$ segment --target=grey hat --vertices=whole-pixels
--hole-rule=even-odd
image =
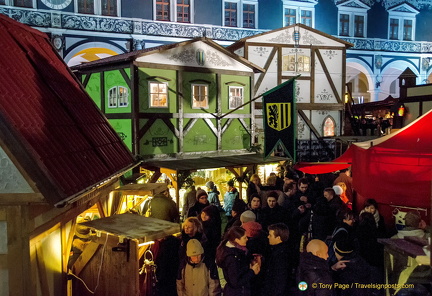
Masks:
[[[214,187],[214,182],[212,181],[208,181],[205,186],[210,189],[213,189]]]
[[[240,221],[243,223],[246,223],[252,221],[256,221],[256,215],[252,211],[248,210],[244,212],[243,212],[240,217]]]
[[[186,253],[188,257],[190,257],[200,255],[204,253],[203,247],[202,246],[200,242],[196,239],[190,239],[186,247]]]

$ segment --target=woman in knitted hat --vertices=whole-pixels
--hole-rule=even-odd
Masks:
[[[222,223],[219,210],[215,205],[209,205],[203,209],[199,217],[198,217],[201,222],[203,227],[203,231],[208,240],[208,247],[206,251],[207,257],[215,258],[216,253],[216,249],[219,244],[221,240],[221,225]]]
[[[194,205],[189,209],[187,217],[198,217],[201,213],[201,212],[205,207],[209,205],[208,196],[207,192],[205,190],[199,189],[198,188],[196,195],[196,201]]]
[[[260,271],[260,266],[258,262],[251,263],[251,259],[247,255],[247,251],[246,246],[248,238],[244,229],[240,227],[231,227],[227,233],[225,238],[218,247],[217,251],[216,260],[217,265],[222,269],[224,277],[227,283],[224,287],[223,292],[223,296],[243,296],[250,295],[251,291],[251,282]]]

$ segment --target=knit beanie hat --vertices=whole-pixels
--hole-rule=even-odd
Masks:
[[[251,212],[253,211],[248,210],[244,212],[243,212],[240,217],[240,221],[243,223],[245,223],[251,221],[256,221],[256,217],[255,213]]]
[[[253,221],[249,221],[249,222],[244,223],[240,226],[246,231],[246,236],[249,237],[253,237],[257,236],[262,229],[262,225],[257,222]]]
[[[208,196],[207,192],[204,190],[200,189],[198,190],[197,191],[196,196],[196,200],[199,200],[200,197],[204,195],[207,196]]]
[[[186,247],[186,253],[188,257],[190,257],[200,255],[204,253],[203,247],[202,246],[200,242],[196,239],[190,239]]]
[[[340,195],[344,192],[343,191],[342,187],[338,185],[334,185],[333,188],[333,189],[335,192],[335,194],[339,196]]]
[[[209,181],[204,185],[211,190],[214,188],[214,182],[213,181]]]
[[[352,241],[350,240],[343,240],[339,241],[336,241],[334,244],[334,251],[338,254],[342,256],[346,256],[350,254],[354,251],[354,246]]]

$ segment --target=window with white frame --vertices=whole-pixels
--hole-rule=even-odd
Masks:
[[[223,22],[224,26],[233,27],[237,27],[250,28],[254,29],[257,28],[258,6],[258,0],[224,0],[223,5]]]
[[[370,8],[369,6],[358,0],[350,0],[342,3],[338,5],[338,16],[339,21],[338,26],[338,32],[339,36],[343,36],[356,37],[362,38],[366,37],[367,17],[367,12]]]
[[[78,13],[89,14],[101,15],[108,16],[119,16],[120,14],[119,8],[120,6],[119,0],[76,0],[76,10]]]
[[[150,107],[160,108],[164,108],[168,107],[168,87],[167,83],[163,82],[159,82],[153,81],[149,83],[149,99]]]
[[[312,0],[308,0],[300,2],[298,1],[293,1],[283,0],[283,16],[284,26],[292,25],[297,23],[301,23],[310,27],[314,27],[315,23],[314,22],[315,5],[319,2]]]
[[[129,92],[127,88],[120,86],[115,86],[117,87],[113,87],[108,90],[108,108],[127,107],[129,104]]]
[[[244,91],[243,87],[235,86],[229,86],[229,109],[235,109],[241,106],[244,102]],[[244,108],[239,108],[242,109]]]
[[[192,108],[208,108],[208,85],[206,84],[193,84],[191,85],[192,89]]]
[[[184,23],[193,23],[193,10],[194,0],[153,0],[154,6],[154,20],[163,21],[168,21]]]
[[[392,40],[399,40],[410,41],[415,40],[416,15],[420,12],[413,7],[404,3],[399,5],[388,10],[389,14],[389,19],[388,38]]]

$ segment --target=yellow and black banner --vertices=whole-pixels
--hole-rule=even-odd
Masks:
[[[295,88],[295,80],[298,76],[279,85],[263,94],[264,132],[265,136],[264,155],[266,158],[277,149],[278,153],[282,153],[295,161],[296,149],[296,119],[295,96],[294,92]]]

